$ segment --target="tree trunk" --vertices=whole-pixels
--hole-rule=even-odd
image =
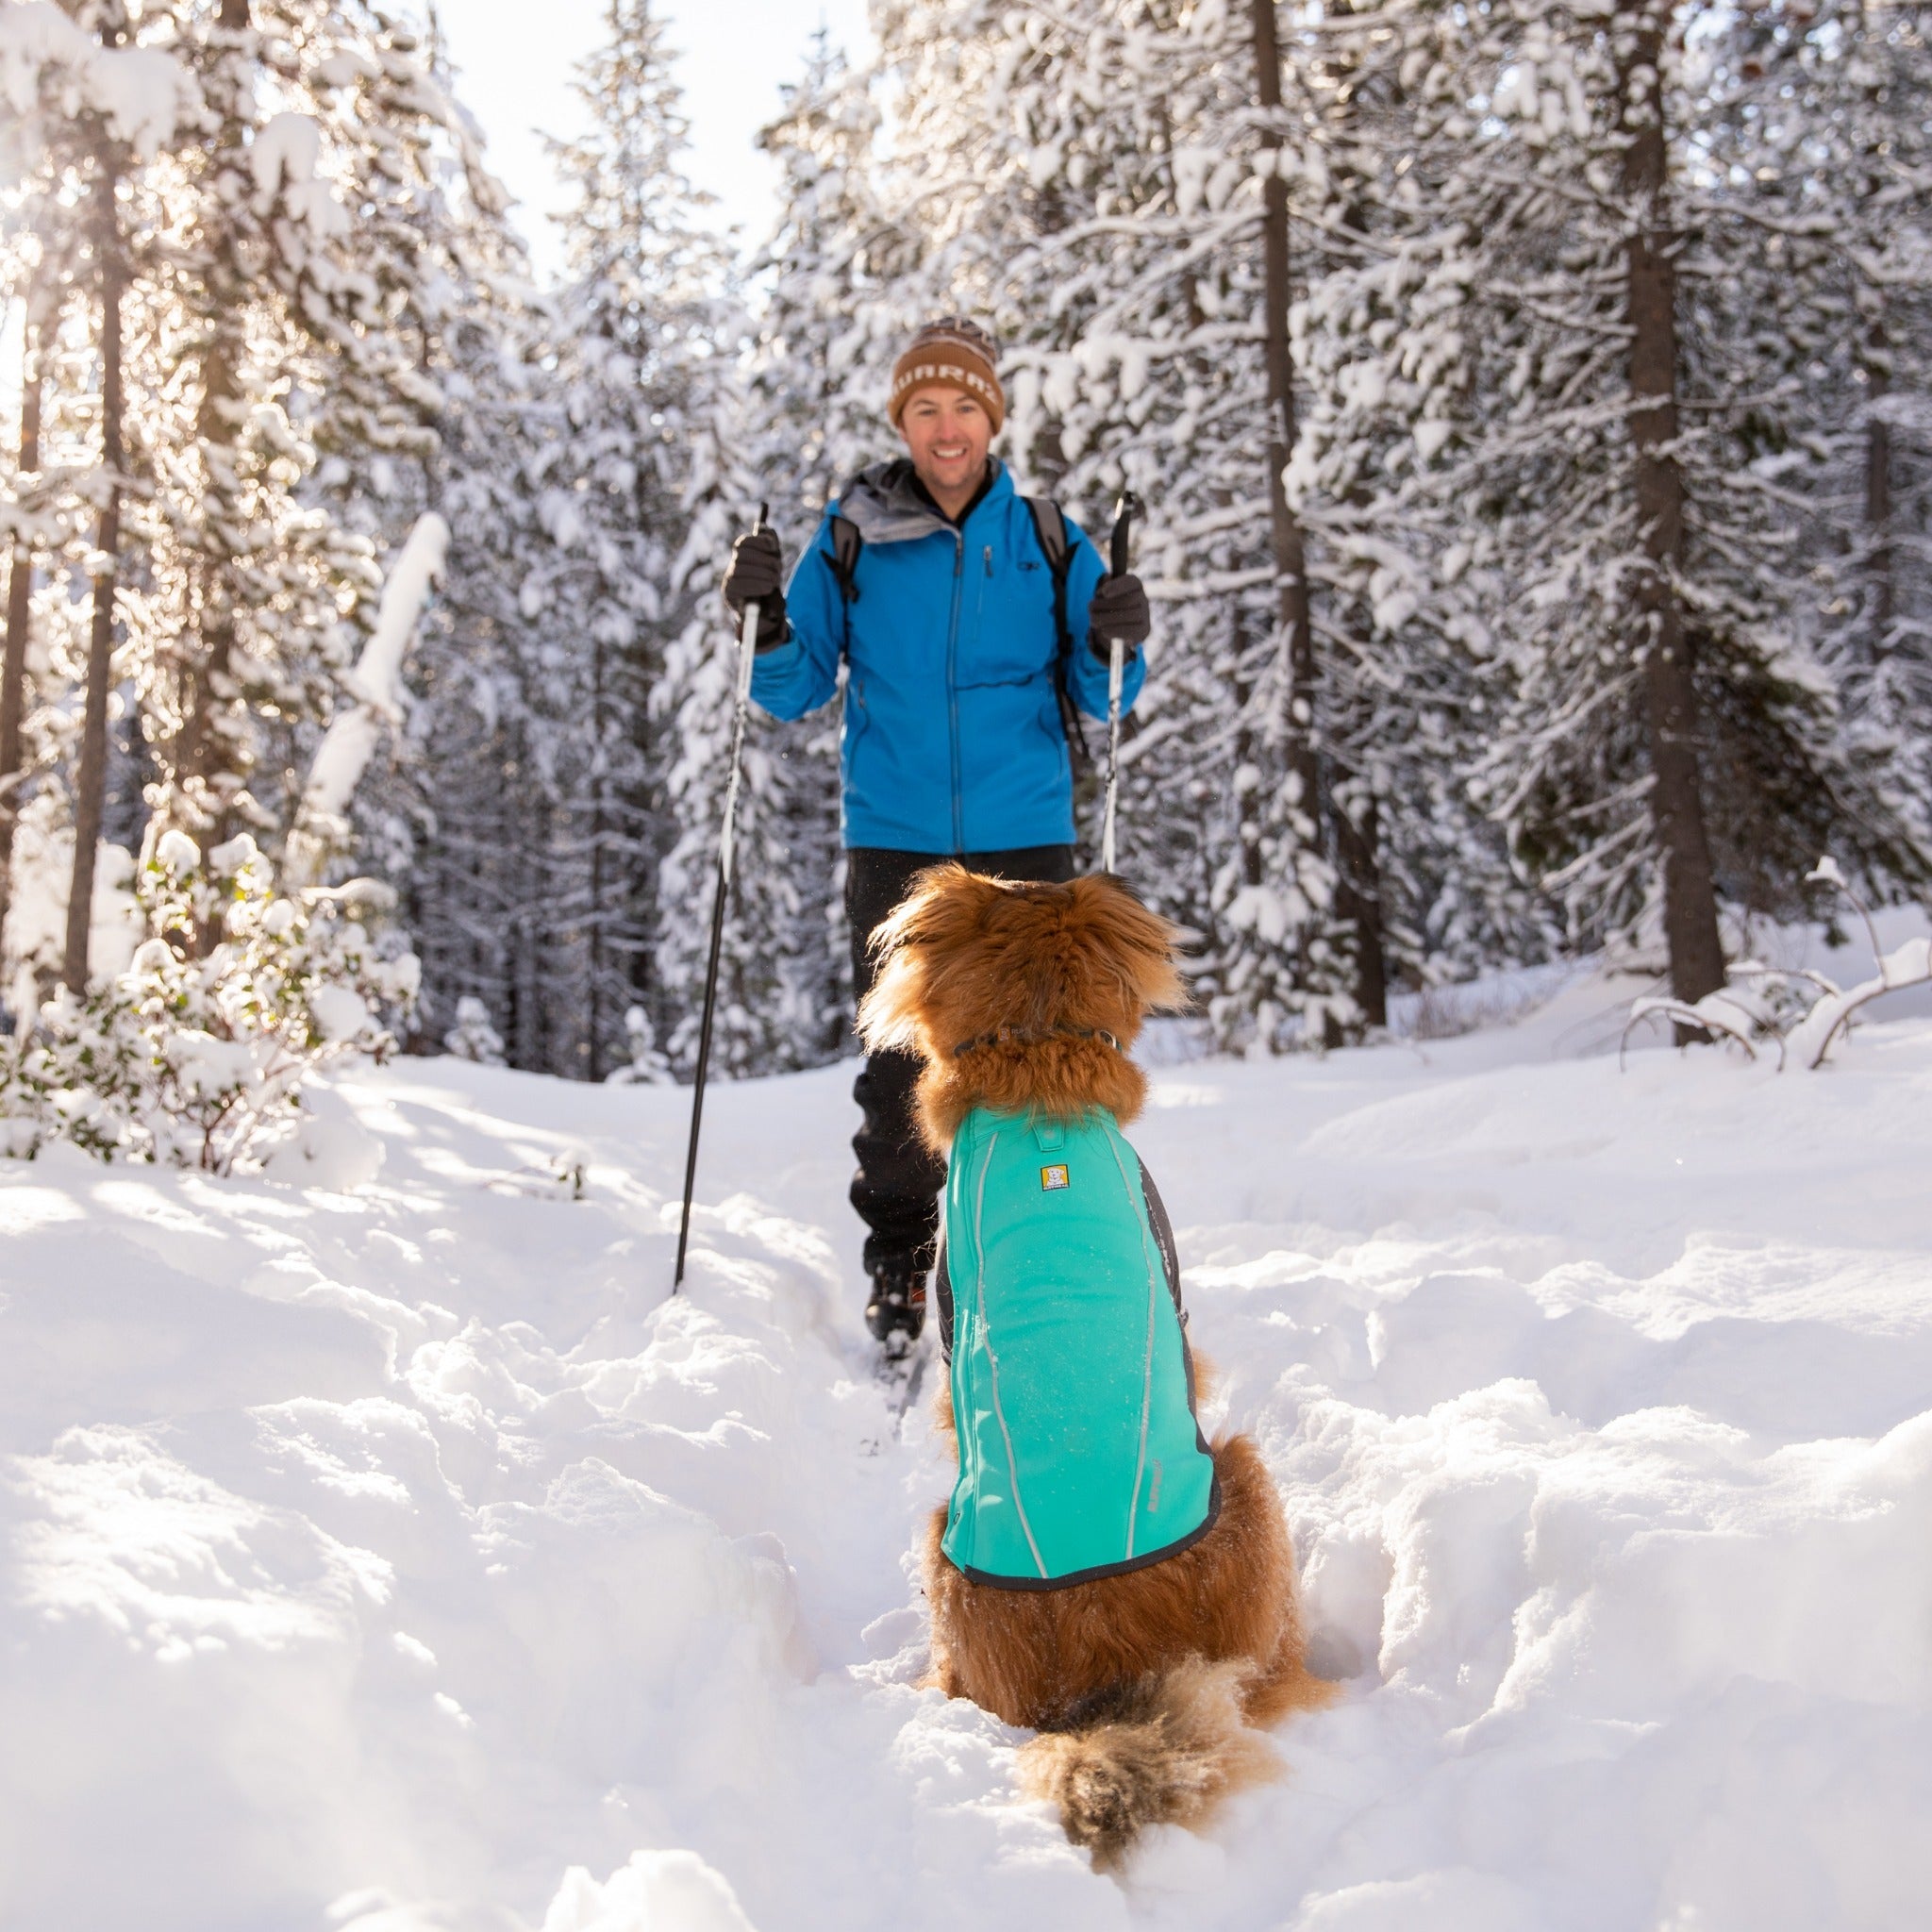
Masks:
[[[12,850],[25,771],[23,737],[30,607],[34,564],[30,542],[25,531],[17,532],[12,545],[4,656],[0,660],[0,934],[4,932],[9,903]],[[28,290],[24,328],[19,468],[21,481],[39,473],[43,388],[32,287]]]
[[[1860,360],[1867,377],[1867,408],[1865,450],[1866,612],[1871,660],[1876,665],[1890,654],[1896,600],[1890,432],[1880,405],[1890,391],[1894,358],[1884,314],[1885,288],[1876,281],[1868,288],[1872,306]],[[1883,152],[1869,145],[1864,151],[1863,190],[1867,197],[1875,196],[1886,181]],[[1853,58],[1865,57],[1872,28],[1864,0],[1856,0],[1851,11]],[[1863,91],[1869,111],[1884,121],[1883,92],[1875,80]]]
[[[1699,788],[1697,702],[1675,580],[1684,550],[1683,481],[1673,445],[1677,432],[1675,391],[1679,356],[1674,308],[1674,240],[1666,225],[1666,147],[1660,76],[1665,58],[1660,16],[1639,12],[1622,17],[1634,49],[1622,75],[1626,125],[1634,129],[1624,157],[1624,183],[1630,204],[1625,262],[1634,486],[1645,561],[1636,590],[1642,631],[1645,713],[1653,778],[1652,815],[1662,876],[1665,934],[1674,996],[1689,1005],[1720,989],[1727,977],[1718,925],[1712,868]]]
[[[1289,676],[1286,727],[1290,773],[1299,791],[1295,808],[1312,842],[1319,829],[1318,769],[1314,730],[1315,657],[1304,534],[1287,501],[1283,473],[1297,438],[1290,344],[1291,269],[1287,183],[1277,173],[1270,173],[1263,183],[1264,303],[1263,336],[1269,409],[1264,447],[1278,596],[1278,622],[1285,639]],[[1252,0],[1253,34],[1259,105],[1274,114],[1283,105],[1274,0]],[[1279,154],[1285,145],[1277,121],[1272,119],[1260,137],[1263,150]]]
[[[1895,610],[1894,559],[1892,535],[1891,441],[1889,425],[1878,407],[1890,389],[1890,353],[1882,322],[1874,323],[1866,359],[1868,408],[1866,439],[1865,515],[1868,546],[1869,616],[1872,658],[1875,663],[1890,655]]]
[[[1311,847],[1321,839],[1320,771],[1315,719],[1317,668],[1304,533],[1286,498],[1284,471],[1297,439],[1290,340],[1291,268],[1287,183],[1277,172],[1270,172],[1263,182],[1264,300],[1263,344],[1269,406],[1264,446],[1278,595],[1277,621],[1286,655],[1286,713],[1282,724],[1296,836]],[[1260,138],[1263,150],[1274,156],[1283,152],[1281,61],[1274,0],[1251,0],[1257,100],[1268,118]],[[1296,949],[1294,971],[1297,988],[1308,985],[1307,952],[1305,943]],[[1324,1045],[1341,1044],[1340,1030],[1332,1017],[1326,1021]]]
[[[88,985],[91,917],[97,852],[104,816],[108,752],[108,714],[118,572],[124,451],[122,431],[125,407],[121,301],[125,275],[117,209],[118,171],[103,145],[95,177],[95,247],[99,263],[102,304],[102,466],[108,483],[95,541],[100,559],[94,582],[84,708],[74,805],[75,849],[66,924],[63,980],[77,996]]]
[[[1380,1028],[1388,1024],[1384,914],[1379,862],[1379,814],[1375,799],[1364,790],[1357,808],[1332,799],[1329,816],[1336,835],[1339,878],[1336,908],[1342,920],[1353,927],[1356,952],[1356,996],[1365,1025]]]
[[[1234,748],[1238,849],[1241,885],[1250,888],[1259,887],[1264,875],[1259,818],[1260,801],[1256,795],[1258,752],[1250,707],[1251,688],[1242,674],[1246,648],[1241,608],[1238,600],[1231,605],[1231,653],[1233,693],[1237,724]]]
[[[591,863],[587,1018],[588,1078],[600,1083],[604,1076],[603,1042],[605,1030],[602,997],[605,967],[605,936],[606,843],[608,836],[605,703],[606,646],[600,636],[593,643]]]

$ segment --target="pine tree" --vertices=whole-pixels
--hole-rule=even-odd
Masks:
[[[211,0],[138,17],[114,6],[76,8],[87,32],[42,8],[8,14],[0,59],[25,60],[51,108],[24,126],[27,194],[42,203],[37,272],[52,291],[33,393],[43,401],[42,534],[62,496],[92,504],[104,525],[83,533],[70,517],[46,557],[48,588],[13,629],[12,663],[45,662],[38,692],[14,676],[8,763],[32,760],[34,867],[65,843],[73,855],[64,952],[69,981],[117,964],[91,957],[91,930],[131,856],[106,858],[98,892],[87,877],[103,836],[126,847],[185,824],[206,841],[245,824],[273,850],[296,824],[308,764],[332,714],[365,699],[348,682],[384,578],[379,558],[400,541],[429,492],[443,399],[430,372],[488,263],[472,245],[502,200],[474,168],[474,145],[414,35],[356,0]],[[353,835],[345,819],[304,833],[347,857]],[[94,576],[85,641],[73,634],[82,573]],[[140,61],[139,85],[112,84],[114,60]],[[47,965],[45,933],[13,946]]]
[[[549,630],[541,591],[556,545],[539,516],[545,466],[555,459],[563,422],[545,367],[554,359],[541,314],[510,295],[491,292],[472,308],[467,324],[447,337],[437,503],[451,527],[451,559],[443,591],[420,644],[412,702],[395,766],[367,789],[358,817],[364,843],[404,885],[403,913],[424,962],[426,993],[422,1024],[431,1034],[471,998],[502,1023],[519,1065],[548,1069],[547,1015],[564,1007],[531,991],[553,933],[544,897],[554,807],[535,755],[533,709],[541,704]]]
[[[1324,637],[1318,710],[1324,733],[1324,779],[1342,921],[1355,931],[1358,1002],[1373,1022],[1385,1011],[1384,965],[1413,986],[1546,954],[1556,935],[1546,908],[1510,867],[1504,840],[1468,791],[1467,774],[1480,759],[1506,675],[1454,591],[1461,530],[1454,517],[1439,518],[1423,478],[1461,414],[1468,384],[1468,272],[1457,229],[1439,225],[1443,142],[1434,139],[1456,16],[1424,8],[1395,19],[1373,8],[1333,13],[1297,34],[1292,66],[1303,142],[1288,172],[1290,203],[1307,236],[1312,266],[1292,317],[1295,368],[1307,394],[1287,491],[1309,530]]]
[[[577,192],[570,283],[547,300],[529,288],[527,259],[503,225],[503,201],[457,114],[448,122],[464,193],[398,209],[395,246],[444,261],[441,300],[421,316],[436,442],[430,456],[386,458],[390,517],[433,505],[451,525],[451,566],[421,648],[414,701],[394,765],[369,785],[357,815],[361,838],[405,883],[405,910],[425,963],[425,1027],[434,1040],[460,999],[477,1000],[500,1025],[513,1065],[595,1079],[632,1058],[625,1013],[650,988],[649,953],[665,829],[658,800],[664,751],[647,708],[679,610],[668,581],[683,534],[679,401],[685,362],[708,352],[694,324],[707,261],[653,174],[666,100],[640,82],[620,36],[657,31],[639,8],[611,8],[612,43],[582,75],[593,132],[562,155]],[[446,100],[457,84],[439,65],[435,86]]]
[[[754,482],[730,444],[731,425],[741,418],[741,401],[713,391],[708,420],[690,431],[699,456],[691,480],[691,526],[674,580],[690,599],[688,623],[670,651],[652,706],[675,750],[664,782],[676,837],[662,864],[656,967],[666,1005],[665,1051],[678,1067],[694,1067],[698,1045],[712,891],[730,774],[741,643],[717,588]],[[814,1063],[823,1057],[824,972],[814,931],[804,920],[805,897],[792,874],[787,785],[778,758],[784,728],[755,721],[745,736],[735,820],[734,868],[721,961],[712,1049],[714,1070],[739,1075]]]
[[[749,264],[749,275],[762,287],[746,375],[745,459],[808,518],[821,514],[842,483],[879,453],[890,366],[903,341],[897,284],[917,259],[918,241],[880,197],[876,178],[879,115],[865,76],[855,75],[821,31],[802,80],[782,89],[783,111],[759,135],[759,144],[779,165],[779,214],[773,235]]]
[[[142,696],[143,726],[158,769],[150,801],[158,822],[216,843],[244,825],[275,843],[293,806],[289,796],[257,797],[250,789],[258,771],[277,774],[296,760],[301,730],[325,719],[348,644],[341,612],[375,585],[366,547],[305,494],[318,457],[302,401],[329,392],[331,361],[371,362],[384,344],[385,318],[349,287],[351,215],[328,179],[330,161],[355,176],[356,151],[309,108],[333,89],[311,69],[291,68],[285,50],[333,27],[348,37],[349,18],[302,0],[224,0],[193,16],[178,43],[192,64],[204,106],[205,132],[164,157],[156,187],[177,210],[178,234],[142,290],[151,361],[175,378],[142,390],[151,412],[171,411],[147,431],[158,453],[154,525],[145,547],[161,634]]]
[[[1913,840],[1845,754],[1830,682],[1792,622],[1787,572],[1795,521],[1765,473],[1803,446],[1791,391],[1740,313],[1777,294],[1759,230],[1689,186],[1708,124],[1699,75],[1663,13],[1638,8],[1598,13],[1537,8],[1473,23],[1434,132],[1461,151],[1440,176],[1442,248],[1465,254],[1472,374],[1456,440],[1430,472],[1440,525],[1462,528],[1452,559],[1471,622],[1497,640],[1514,684],[1479,781],[1526,868],[1562,899],[1573,944],[1597,943],[1657,912],[1676,994],[1692,1000],[1724,981],[1718,898],[1770,910],[1807,867],[1802,853],[1849,836],[1873,866],[1914,870]],[[1491,123],[1475,125],[1465,104],[1489,100]]]
[[[1932,679],[1924,534],[1928,449],[1921,398],[1932,377],[1925,348],[1932,313],[1932,236],[1917,212],[1932,181],[1932,65],[1923,10],[1848,5],[1793,13],[1785,8],[1740,12],[1714,50],[1707,87],[1710,148],[1731,218],[1745,225],[1771,273],[1746,291],[1719,287],[1715,321],[1752,351],[1762,404],[1756,457],[1762,491],[1776,494],[1798,537],[1781,570],[1779,592],[1794,628],[1810,643],[1838,691],[1844,756],[1924,845],[1932,776],[1923,716]],[[1863,869],[1866,894],[1886,897],[1901,880],[1884,860]],[[1855,867],[1871,856],[1860,840],[1821,827]]]
[[[587,1071],[595,1078],[628,1059],[624,1013],[641,1003],[673,1058],[688,1064],[694,1048],[691,958],[702,958],[704,918],[697,848],[718,837],[711,800],[723,797],[715,724],[731,707],[707,651],[724,497],[738,479],[720,444],[727,355],[739,335],[723,251],[703,226],[705,202],[681,173],[687,132],[663,25],[647,0],[608,0],[603,45],[579,71],[592,132],[558,151],[576,199],[566,219],[572,282],[564,296],[572,359],[571,445],[551,487],[572,492],[557,513],[583,523],[582,566],[572,587],[587,642],[589,747],[573,785],[586,953]],[[740,1072],[767,1054],[773,1016],[751,984],[726,1012],[720,1065]],[[733,964],[753,975],[771,969],[767,931],[749,889],[741,892]],[[745,881],[764,876],[756,809],[745,814]],[[654,796],[663,810],[646,840],[641,816]]]

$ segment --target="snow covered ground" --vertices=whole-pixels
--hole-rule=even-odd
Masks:
[[[907,1552],[948,1476],[921,1414],[896,1439],[860,1343],[856,1225],[844,1205],[849,1067],[713,1093],[689,1294],[668,1300],[687,1093],[588,1089],[449,1061],[408,1062],[333,1085],[310,1161],[278,1177],[224,1182],[53,1155],[0,1165],[0,1917],[9,1932],[857,1932],[950,1927],[1223,1927],[1247,1932],[1766,1932],[1922,1925],[1932,1890],[1932,1017],[1901,1001],[1818,1075],[1706,1055],[1611,1052],[1631,987],[1583,978],[1513,1026],[1307,1061],[1166,1065],[1136,1135],[1177,1223],[1198,1344],[1223,1367],[1224,1410],[1260,1440],[1289,1498],[1319,1657],[1346,1688],[1332,1710],[1284,1726],[1285,1782],[1239,1800],[1211,1839],[1159,1835],[1120,1883],[1096,1876],[1009,1781],[1016,1733],[918,1687],[924,1634]]]

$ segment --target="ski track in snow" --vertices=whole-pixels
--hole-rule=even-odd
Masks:
[[[0,1168],[0,1921],[13,1932],[403,1932],[1208,1927],[1254,1932],[1887,1928],[1920,1924],[1932,1881],[1932,1020],[1870,1025],[1824,1075],[1651,1050],[1616,1069],[1617,991],[1584,979],[1527,1022],[1458,1041],[1281,1063],[1166,1066],[1134,1135],[1177,1222],[1196,1343],[1222,1370],[1217,1410],[1257,1434],[1289,1498],[1318,1657],[1346,1687],[1333,1709],[1283,1726],[1284,1782],[1239,1799],[1209,1837],[1157,1833],[1121,1883],[1097,1876],[1010,1781],[1018,1733],[918,1686],[925,1641],[910,1548],[950,1477],[920,1409],[896,1440],[860,1334],[857,1224],[846,1207],[849,1066],[712,1093],[688,1295],[668,1301],[688,1091],[581,1088],[450,1061],[405,1062],[325,1089],[308,1172],[276,1182],[101,1167],[64,1150]],[[567,1146],[589,1151],[588,1197],[573,1202],[548,1165]]]

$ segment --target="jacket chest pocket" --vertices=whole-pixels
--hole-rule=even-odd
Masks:
[[[1041,558],[1025,552],[1016,558],[1008,545],[996,541],[974,545],[966,558],[967,577],[962,645],[956,681],[963,686],[1024,683],[1050,675],[1056,651],[1052,575]]]

